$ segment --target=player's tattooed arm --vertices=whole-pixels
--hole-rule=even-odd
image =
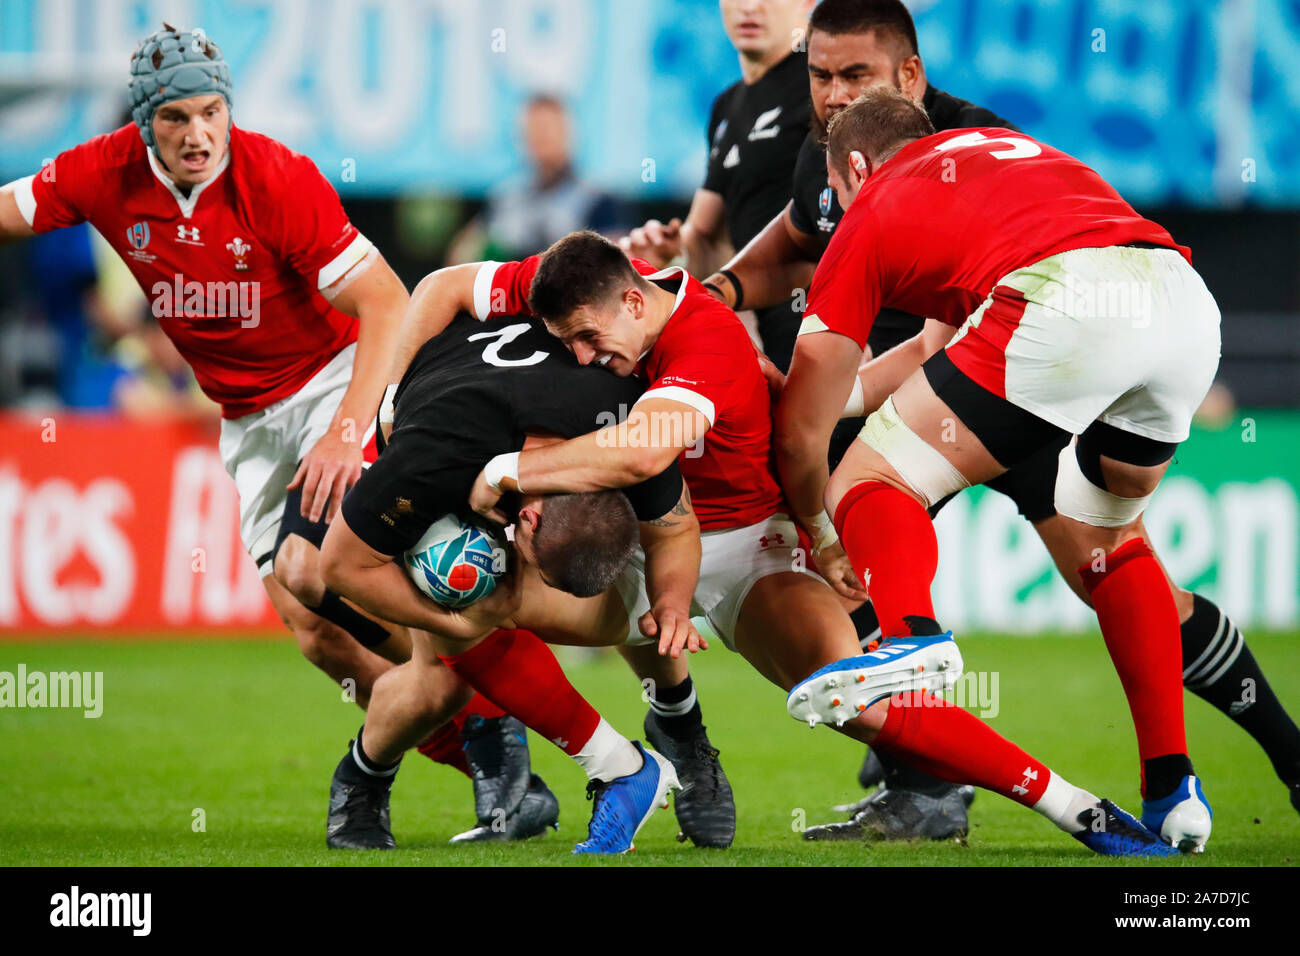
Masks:
[[[0,187],[0,245],[36,235],[22,213],[18,204],[16,193],[21,184],[16,181]]]
[[[715,274],[704,280],[707,288],[733,308],[758,309],[780,304],[789,300],[797,289],[807,289],[814,273],[816,262],[822,251],[822,242],[818,237],[805,235],[792,224],[788,203],[786,208]]]
[[[658,637],[658,653],[677,658],[683,649],[693,653],[709,646],[690,621],[690,608],[697,583],[701,556],[700,530],[687,487],[683,482],[681,499],[666,515],[641,523],[641,543],[646,556],[646,590],[652,608],[637,621],[641,631],[646,637]]]

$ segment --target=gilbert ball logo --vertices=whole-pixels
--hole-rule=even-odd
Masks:
[[[150,239],[150,232],[147,222],[137,222],[128,228],[126,232],[129,243],[135,250],[143,250],[148,246]]]

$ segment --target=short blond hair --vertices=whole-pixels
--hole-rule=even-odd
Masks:
[[[935,130],[926,111],[918,104],[893,87],[881,85],[867,89],[855,101],[832,117],[828,126],[827,152],[833,166],[840,176],[848,179],[848,155],[855,150],[874,163],[893,149],[913,140],[934,134]]]

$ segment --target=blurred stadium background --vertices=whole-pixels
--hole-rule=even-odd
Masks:
[[[448,260],[521,255],[581,224],[615,234],[649,217],[682,215],[704,172],[706,123],[712,98],[740,75],[713,0],[278,0],[5,0],[0,6],[0,183],[34,172],[58,152],[124,122],[126,66],[133,47],[162,21],[204,27],[221,46],[233,70],[235,123],[270,134],[311,157],[339,190],[352,219],[381,249],[409,287]],[[914,0],[921,50],[932,84],[992,109],[1096,167],[1128,198],[1188,245],[1224,313],[1224,355],[1219,382],[1147,517],[1173,576],[1213,598],[1245,629],[1294,631],[1300,611],[1300,5],[1286,0]],[[140,635],[276,633],[278,627],[236,534],[237,501],[216,452],[216,415],[157,329],[131,279],[86,226],[0,249],[0,635]],[[940,615],[954,628],[1027,634],[1088,629],[1091,615],[1062,585],[1037,539],[1005,498],[963,495],[941,515]],[[539,174],[553,186],[534,216],[503,215],[501,197],[536,194]]]

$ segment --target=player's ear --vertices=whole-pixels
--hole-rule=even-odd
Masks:
[[[863,181],[868,178],[871,172],[870,165],[864,156],[860,151],[854,150],[848,154],[848,161],[850,169],[856,181],[849,185],[857,186]]]
[[[900,90],[904,95],[918,102],[921,98],[921,88],[924,77],[923,64],[918,54],[912,54],[901,61],[898,67],[898,79]]]

